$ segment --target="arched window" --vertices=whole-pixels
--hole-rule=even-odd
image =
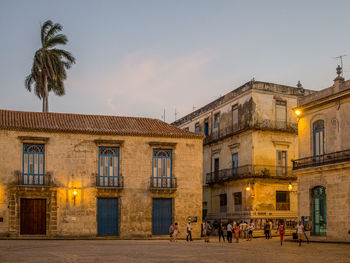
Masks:
[[[323,155],[325,152],[324,132],[324,120],[318,120],[313,123],[313,152],[314,156],[321,155]]]
[[[317,186],[311,190],[312,210],[312,223],[313,221],[312,228],[312,234],[315,235],[324,236],[326,235],[327,225],[327,211],[326,192],[326,188],[322,186]]]

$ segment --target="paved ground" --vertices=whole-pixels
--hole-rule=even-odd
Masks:
[[[255,239],[251,242],[245,241],[238,243],[226,244],[218,243],[215,237],[215,242],[205,243],[202,241],[195,241],[191,243],[180,241],[176,243],[171,243],[167,241],[161,241],[151,240],[145,241],[99,240],[0,240],[0,262],[101,262],[208,262],[284,262],[288,263],[293,262],[323,262],[327,263],[344,262],[350,262],[350,245],[342,244],[324,244],[316,243],[304,244],[299,248],[296,243],[286,242],[281,248],[277,237],[271,240]]]

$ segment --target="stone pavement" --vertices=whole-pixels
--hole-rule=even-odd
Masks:
[[[267,240],[260,238],[250,242],[246,241],[242,241],[238,244],[234,243],[230,244],[217,242],[216,238],[213,237],[211,243],[205,243],[201,240],[197,240],[190,243],[182,240],[175,243],[163,240],[0,240],[0,262],[78,262],[185,262],[284,262],[288,263],[293,262],[324,262],[328,263],[343,262],[350,262],[350,245],[344,244],[326,244],[314,243],[306,244],[304,242],[300,248],[295,242],[286,242],[281,248],[278,238]]]

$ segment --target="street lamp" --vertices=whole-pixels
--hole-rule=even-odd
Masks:
[[[74,207],[76,203],[76,197],[78,193],[77,189],[74,189],[73,191],[73,195]]]
[[[297,117],[300,117],[302,113],[301,109],[295,109],[295,113]]]

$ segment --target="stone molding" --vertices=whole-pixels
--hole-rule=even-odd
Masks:
[[[150,142],[146,142],[148,143],[150,147],[159,147],[164,148],[162,147],[167,147],[175,149],[177,144],[178,143],[172,142],[166,142],[152,141],[148,141]]]
[[[18,139],[23,143],[42,143],[44,144],[48,142],[50,138],[48,137],[44,137],[28,136],[18,136]]]
[[[108,145],[118,146],[122,146],[124,144],[124,140],[116,140],[100,139],[95,139],[94,142],[97,146]]]

